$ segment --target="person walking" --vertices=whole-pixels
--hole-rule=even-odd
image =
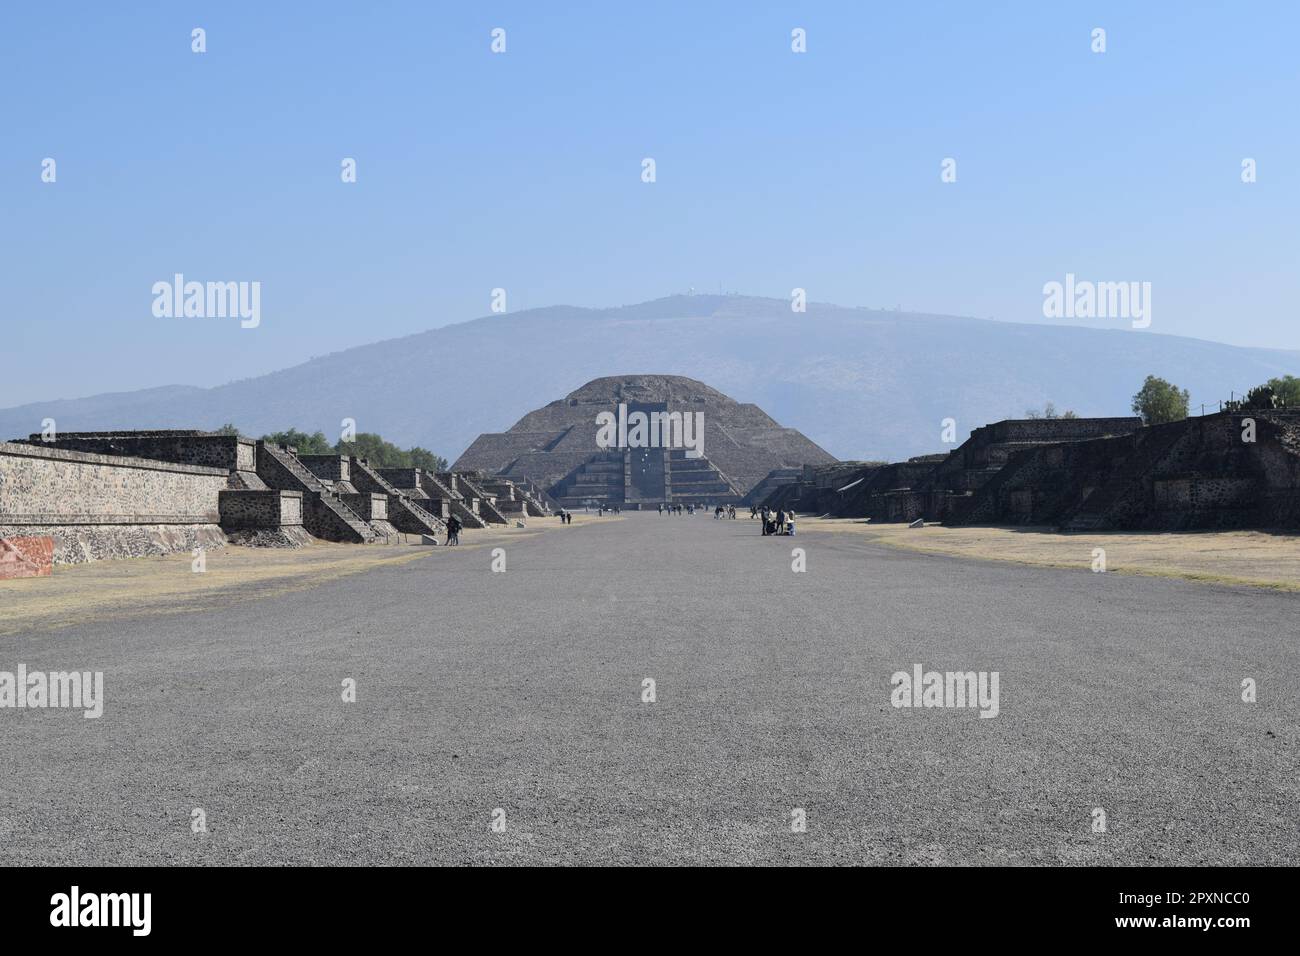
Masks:
[[[447,522],[447,546],[458,545],[459,541],[459,535],[462,525],[460,521],[455,515],[451,515]]]

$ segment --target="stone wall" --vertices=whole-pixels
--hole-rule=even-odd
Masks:
[[[953,517],[953,523],[1046,525],[1074,531],[1113,530],[1203,530],[1225,528],[1300,528],[1300,415],[1279,411],[1252,413],[1219,413],[1143,428],[1129,435],[1031,448],[1014,454],[1003,469],[966,501]],[[1256,441],[1242,441],[1245,418],[1256,420]]]
[[[234,490],[223,490],[220,494],[221,526],[227,530],[236,530],[301,526],[303,522],[303,496],[301,492],[276,490],[256,491]]]
[[[57,433],[53,442],[45,442],[40,434],[30,435],[28,444],[114,456],[127,456],[224,469],[229,472],[255,472],[255,441],[237,436],[217,435],[191,430],[159,431],[75,432]]]
[[[220,516],[219,494],[227,486],[228,472],[224,469],[74,451],[42,444],[0,443],[0,537],[49,535],[55,539],[55,563],[77,563],[107,557],[163,554],[200,547],[220,547],[226,542],[218,525]]]
[[[298,454],[298,458],[314,475],[329,482],[351,482],[351,460],[349,456],[335,454],[321,455],[308,455]]]
[[[388,500],[386,495],[366,492],[362,493],[341,495],[340,497],[348,507],[362,518],[369,522],[380,521],[388,521]]]

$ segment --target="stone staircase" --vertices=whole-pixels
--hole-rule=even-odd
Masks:
[[[489,525],[487,518],[480,513],[481,502],[470,493],[469,498],[460,489],[461,476],[455,473],[440,473],[436,475],[425,472],[421,472],[421,487],[432,497],[443,495],[450,495],[449,504],[451,511],[461,522],[465,528],[486,529]]]
[[[590,501],[598,506],[622,505],[624,498],[625,470],[623,454],[619,452],[604,452],[582,464],[558,483],[550,495],[565,508],[582,508]]]
[[[731,481],[707,457],[689,458],[684,450],[672,449],[668,456],[665,479],[666,489],[673,502],[682,504],[711,505],[740,503],[743,497]]]
[[[1180,422],[1144,429],[1132,438],[1133,450],[1117,464],[1107,479],[1087,496],[1063,525],[1065,530],[1078,531],[1129,527],[1131,519],[1145,509],[1151,477],[1159,471],[1160,464],[1189,434],[1188,429]]]
[[[303,492],[303,523],[307,531],[314,536],[326,540],[350,543],[373,543],[381,539],[374,529],[330,491],[290,450],[278,445],[258,440],[256,452],[258,477],[271,489]]]
[[[478,514],[480,518],[491,524],[510,524],[510,519],[503,511],[496,507],[491,495],[463,474],[456,474],[458,485],[464,487],[466,493],[477,500]]]
[[[380,472],[363,459],[351,457],[351,483],[361,492],[385,494],[388,499],[388,520],[399,532],[432,536],[446,534],[445,522],[425,509],[382,476]]]

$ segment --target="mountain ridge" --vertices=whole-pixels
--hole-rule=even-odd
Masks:
[[[59,429],[215,427],[230,421],[251,435],[294,427],[336,433],[344,417],[401,445],[421,445],[454,460],[480,433],[504,431],[524,413],[595,378],[639,374],[686,375],[742,402],[752,402],[840,458],[897,458],[940,450],[941,420],[955,417],[960,438],[985,422],[1017,416],[1048,401],[1087,415],[1127,414],[1129,400],[1147,373],[1159,375],[1191,390],[1193,403],[1218,401],[1282,373],[1300,374],[1300,352],[1245,347],[1143,331],[1013,323],[987,319],[809,303],[805,313],[792,313],[788,300],[732,295],[678,295],[605,309],[558,306],[488,316],[332,352],[283,369],[209,388],[181,384],[32,403],[0,411],[0,437],[20,437],[41,430],[43,418],[54,418]]]

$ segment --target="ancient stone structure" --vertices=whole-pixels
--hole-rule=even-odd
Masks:
[[[696,380],[675,376],[633,375],[595,379],[561,399],[526,415],[507,432],[481,435],[453,466],[453,470],[532,482],[564,508],[591,504],[622,507],[653,507],[662,502],[699,504],[737,502],[775,470],[832,462],[833,457],[795,430],[781,427],[755,405],[739,403]],[[684,442],[638,443],[633,415],[664,423],[676,415],[676,425],[699,412],[703,414],[702,448],[688,448]],[[625,439],[606,446],[598,441],[601,413],[620,418],[619,437]],[[632,421],[632,429],[623,429],[622,421]]]
[[[310,537],[303,526],[303,494],[297,491],[227,489],[220,492],[221,527],[231,543],[261,546],[298,547],[308,542]]]
[[[876,521],[948,520],[976,491],[1005,465],[1012,453],[1046,444],[1074,441],[1132,432],[1142,424],[1138,418],[1012,419],[977,428],[963,444],[950,453],[920,456],[896,463],[843,463],[805,471],[802,480],[785,485],[767,499],[768,505],[839,517],[866,517]]]
[[[436,477],[461,496],[462,503],[466,504],[477,519],[487,524],[509,524],[508,519],[504,513],[496,507],[495,496],[490,494],[473,481],[469,474],[459,472],[441,473]]]
[[[528,481],[452,473],[435,475],[418,468],[378,469],[362,458],[337,454],[299,456],[294,449],[238,436],[189,430],[68,432],[0,445],[0,557],[8,574],[29,569],[43,548],[52,551],[55,563],[172,552],[232,544],[296,548],[315,539],[352,543],[390,542],[408,533],[430,544],[446,536],[446,520],[454,513],[467,530],[550,513],[554,503]]]
[[[446,527],[441,514],[435,514],[423,507],[424,495],[409,494],[388,481],[378,469],[372,468],[365,459],[341,455],[299,455],[299,459],[327,488],[335,493],[355,512],[370,523],[375,530],[384,534],[404,533],[434,536],[445,534]],[[356,495],[381,495],[385,500],[382,508],[385,518],[375,517],[375,506]]]
[[[1300,410],[1263,409],[1217,413],[1144,428],[1138,419],[1009,420],[977,429],[966,443],[948,455],[921,457],[903,463],[807,469],[801,481],[781,486],[766,499],[767,506],[883,522],[942,521],[948,524],[1015,524],[1047,526],[1074,531],[1300,527]]]
[[[127,456],[223,469],[232,474],[232,486],[252,490],[261,490],[265,488],[256,474],[255,442],[248,438],[190,430],[142,430],[105,432],[61,432],[49,439],[39,434],[30,434],[27,443],[43,447],[52,447],[111,456]]]
[[[153,555],[223,546],[227,540],[220,527],[220,493],[229,486],[227,469],[194,464],[179,464],[128,456],[111,456],[25,443],[0,443],[0,538],[51,537],[55,563],[76,563],[110,557]]]
[[[1106,530],[1178,530],[1238,528],[1300,528],[1300,410],[1277,409],[1213,414],[1145,428],[1120,437],[1040,447],[1012,455],[1005,466],[953,517],[957,523],[1050,525],[1073,531]]]
[[[486,494],[492,497],[497,510],[509,518],[541,517],[551,512],[550,505],[541,498],[528,490],[528,483],[525,479],[517,481],[502,477],[475,473],[467,477]]]

